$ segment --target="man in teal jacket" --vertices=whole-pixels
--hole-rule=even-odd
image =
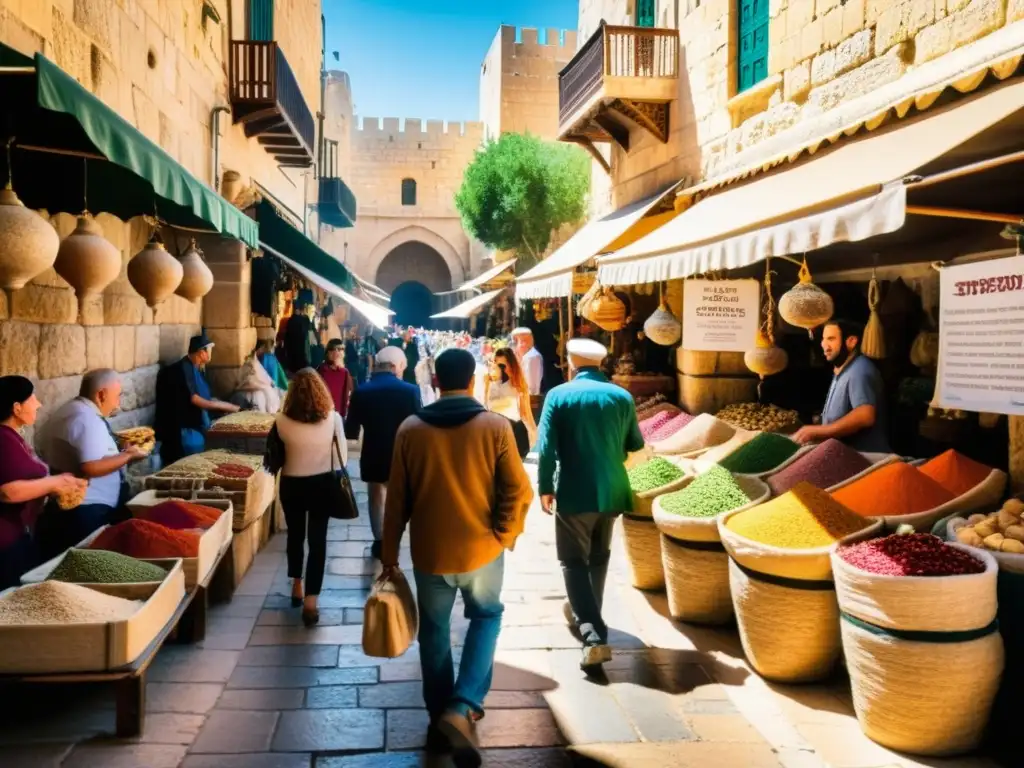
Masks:
[[[610,382],[598,367],[608,353],[603,345],[588,339],[570,339],[566,350],[574,380],[548,391],[539,426],[539,491],[544,512],[556,515],[556,551],[561,564],[567,592],[566,619],[578,630],[584,645],[580,668],[590,673],[611,659],[607,626],[600,616],[615,517],[632,509],[632,500],[624,463],[628,453],[640,450],[644,444],[631,395],[624,389]]]

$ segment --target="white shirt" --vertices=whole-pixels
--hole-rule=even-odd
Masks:
[[[488,390],[488,400],[485,406],[491,411],[497,413],[515,421],[521,421],[518,393],[510,381],[504,382],[499,380],[490,382]]]
[[[521,362],[530,395],[539,395],[541,391],[544,364],[542,355],[534,348],[532,348],[523,355]]]
[[[342,465],[347,463],[347,441],[345,437],[342,418],[336,411],[331,410],[326,418],[319,422],[310,424],[296,421],[283,414],[278,414],[275,421],[279,435],[285,446],[285,461],[281,475],[295,477],[307,477],[327,473],[332,470],[333,438],[336,437],[340,451]],[[338,469],[338,458],[333,456],[334,469]]]
[[[65,404],[46,422],[40,442],[42,455],[54,474],[70,473],[81,476],[81,464],[106,458],[120,453],[108,424],[93,401],[79,397]],[[123,469],[104,476],[89,479],[83,505],[95,504],[116,507],[119,500]]]

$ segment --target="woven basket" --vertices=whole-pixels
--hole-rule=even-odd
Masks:
[[[662,534],[661,551],[670,615],[676,619],[692,623],[715,625],[727,624],[734,614],[729,584],[728,557],[721,543],[715,518],[692,518],[666,512],[661,508],[660,497],[655,500],[653,510],[655,522]],[[768,487],[757,479],[737,476],[737,482],[752,501],[736,509],[746,509],[766,501],[770,495]]]
[[[682,489],[692,480],[692,475],[684,473],[682,477],[671,483],[646,492],[631,492],[632,498],[632,516],[637,517],[650,518],[653,514],[653,503],[658,496]]]
[[[632,586],[637,589],[654,591],[662,589],[666,584],[662,564],[660,535],[652,517],[622,515],[621,520],[623,539],[626,551]]]
[[[738,510],[717,517],[718,529],[729,558],[729,582],[742,646],[751,665],[758,674],[769,680],[785,683],[817,682],[829,675],[840,657],[841,648],[838,607],[832,573],[829,547],[796,550],[774,547],[749,540],[729,530],[726,523]],[[843,540],[848,543],[872,537],[880,532],[882,525],[879,521]]]
[[[913,754],[935,756],[969,752],[981,743],[1004,666],[1004,646],[996,624],[998,564],[988,552],[951,543],[985,562],[986,570],[980,574],[940,577],[895,577],[866,573],[832,554],[838,600],[842,613],[842,639],[850,677],[855,711],[863,731],[870,738],[888,748]]]
[[[913,526],[916,531],[929,532],[934,524],[943,518],[956,513],[972,513],[993,505],[1001,500],[1007,483],[1007,474],[994,468],[985,480],[966,493],[930,510],[904,515],[880,515],[874,518],[883,521],[886,530],[890,532],[905,524]],[[827,489],[832,493],[851,484],[868,474],[899,459],[895,456],[889,460],[882,460],[865,471]]]

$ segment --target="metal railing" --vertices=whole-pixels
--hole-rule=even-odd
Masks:
[[[286,57],[275,41],[232,41],[230,63],[230,97],[233,104],[257,106],[272,104],[280,109],[297,131],[299,140],[311,153],[315,143],[315,126],[313,117]]]
[[[669,29],[611,26],[602,22],[599,28],[583,46],[559,75],[559,118],[562,123],[577,109],[598,91],[606,77],[627,78],[674,79],[678,77],[679,63],[679,30]]]

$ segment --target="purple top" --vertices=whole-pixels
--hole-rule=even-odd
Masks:
[[[0,486],[16,481],[37,479],[47,476],[49,472],[47,465],[38,458],[32,449],[18,432],[4,425],[0,425],[0,455],[3,459],[0,463]],[[0,548],[8,547],[20,537],[27,527],[32,526],[45,501],[45,497],[15,504],[0,502]]]

